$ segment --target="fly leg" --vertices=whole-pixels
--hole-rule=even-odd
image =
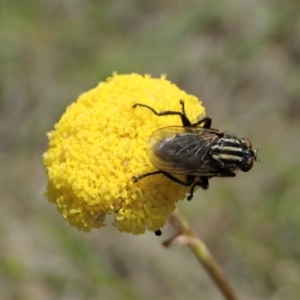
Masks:
[[[184,100],[180,100],[180,103],[182,107],[182,115],[188,120],[188,124],[187,125],[186,121],[182,119],[183,126],[188,127],[196,127],[202,124],[203,124],[203,128],[211,128],[212,119],[208,117],[203,118],[194,123],[191,123],[187,117],[185,111],[185,105]]]
[[[201,188],[205,190],[206,188],[207,190],[209,186],[208,177],[202,176],[201,175],[200,180],[195,181],[195,177],[193,183],[190,190],[190,194],[187,198],[188,201],[190,201],[193,197],[194,190],[196,186],[200,186]]]
[[[132,177],[133,182],[136,182],[146,177],[159,174],[162,174],[168,178],[172,181],[185,186],[191,186],[193,183],[195,179],[195,176],[187,176],[187,181],[185,181],[181,180],[174,176],[166,172],[158,170],[158,171],[151,172],[147,173],[137,176]]]
[[[147,173],[137,176],[133,176],[132,178],[133,182],[137,182],[142,179],[149,176],[159,174],[165,173],[163,172],[158,170],[158,171],[151,172]]]
[[[186,115],[185,111],[185,107],[184,100],[180,100],[180,103],[182,107],[182,112],[174,111],[168,111],[158,112],[151,107],[147,105],[138,103],[133,104],[133,108],[135,108],[138,106],[147,108],[152,111],[155,115],[160,116],[172,115],[176,115],[180,116],[182,123],[183,126],[186,127],[195,127],[202,124],[204,128],[210,128],[211,126],[211,122],[212,122],[211,118],[207,117],[204,118],[199,120],[195,123],[191,123],[191,122]]]
[[[186,176],[187,180],[185,181],[179,179],[168,173],[164,172],[162,172],[166,177],[175,182],[182,185],[187,186],[191,186],[190,193],[186,200],[190,201],[193,197],[194,190],[196,186],[200,186],[203,189],[208,189],[209,184],[208,183],[208,177],[200,177],[200,180],[195,181],[196,176],[188,175]]]
[[[180,116],[182,121],[183,126],[187,127],[191,127],[191,123],[185,114],[183,108],[183,112],[173,111],[168,111],[158,112],[151,107],[147,105],[138,103],[135,103],[133,106],[133,108],[136,108],[138,106],[147,108],[152,111],[155,115],[159,116],[176,115]],[[183,107],[184,109],[184,104]]]
[[[187,176],[187,181],[185,181],[181,180],[174,176],[169,173],[161,171],[163,175],[170,179],[171,180],[179,184],[186,186],[191,186],[195,180],[195,176]]]
[[[186,176],[187,180],[188,181],[183,181],[166,172],[162,172],[162,174],[163,174],[171,180],[179,184],[186,186],[191,186],[189,195],[187,198],[188,201],[190,201],[193,197],[194,190],[196,186],[200,186],[201,188],[205,190],[208,189],[209,185],[208,179],[210,179],[206,176],[202,176],[201,175],[200,180],[195,180],[196,178],[196,176],[188,175]]]
[[[200,180],[195,181],[195,176],[190,175],[186,176],[187,180],[185,181],[182,180],[166,172],[162,171],[154,171],[156,172],[147,173],[137,177],[133,177],[133,181],[136,182],[145,177],[158,174],[162,174],[172,181],[185,186],[191,186],[190,193],[186,200],[190,201],[193,197],[194,190],[196,186],[200,186],[203,189],[208,189],[209,185],[208,181],[208,177],[203,177],[205,176],[200,177]]]
[[[212,119],[208,117],[204,117],[206,118],[201,119],[196,122],[190,125],[193,127],[196,127],[202,124],[204,125],[202,127],[207,129],[211,128]]]

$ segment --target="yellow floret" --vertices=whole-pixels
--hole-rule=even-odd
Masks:
[[[70,224],[80,230],[88,231],[105,226],[105,219],[107,215],[112,215],[114,219],[113,223],[120,231],[141,234],[146,230],[155,231],[163,227],[170,214],[175,208],[175,203],[185,198],[189,188],[175,183],[161,175],[149,176],[134,184],[131,177],[158,170],[150,162],[147,156],[147,139],[156,129],[167,126],[182,126],[180,116],[157,117],[150,110],[140,107],[132,109],[133,103],[142,103],[150,106],[159,111],[171,110],[182,111],[178,100],[183,99],[185,103],[186,113],[190,120],[194,121],[205,114],[205,110],[197,98],[184,92],[163,77],[157,79],[136,74],[116,75],[99,84],[96,88],[82,94],[75,103],[70,105],[52,132],[48,133],[49,141],[49,149],[44,155],[44,163],[48,177],[46,196],[50,202],[56,203],[58,209]]]

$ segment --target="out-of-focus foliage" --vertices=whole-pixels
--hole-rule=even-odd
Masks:
[[[149,233],[140,237],[119,233],[111,226],[88,234],[78,232],[63,221],[59,213],[42,196],[46,182],[41,156],[47,146],[46,132],[51,129],[66,107],[82,92],[95,86],[114,71],[121,73],[147,73],[157,76],[163,73],[185,90],[201,98],[216,128],[227,129],[239,135],[249,137],[255,148],[260,147],[260,160],[248,174],[241,173],[234,179],[212,179],[209,191],[199,191],[192,202],[183,202],[180,206],[199,235],[207,244],[242,299],[299,299],[300,289],[300,162],[299,158],[300,94],[300,5],[298,0],[278,1],[191,1],[120,1],[56,1],[6,1],[1,2],[0,17],[0,186],[1,205],[0,216],[0,299],[223,299],[215,287],[187,249],[178,247],[167,250],[161,247],[160,242],[171,235],[172,230],[166,226],[160,239]]]

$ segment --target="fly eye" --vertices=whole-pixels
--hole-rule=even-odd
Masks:
[[[241,140],[243,140],[246,147],[246,148],[251,149],[252,149],[252,145],[250,141],[248,139],[244,138]]]
[[[252,157],[250,158],[249,158],[247,162],[241,169],[243,172],[248,172],[253,166],[254,158]],[[250,144],[251,146],[251,143]]]

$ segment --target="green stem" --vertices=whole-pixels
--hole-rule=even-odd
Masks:
[[[187,220],[177,211],[171,214],[170,221],[173,226],[177,230],[178,234],[163,244],[167,247],[176,243],[187,244],[193,252],[198,260],[202,265],[205,269],[213,281],[223,294],[227,300],[238,300],[238,299],[225,276],[205,245],[196,235],[190,226]]]

